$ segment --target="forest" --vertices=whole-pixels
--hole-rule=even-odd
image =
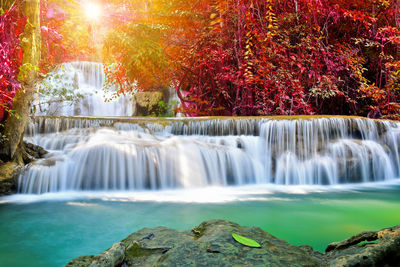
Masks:
[[[400,2],[393,0],[284,0],[226,0],[214,1],[206,0],[98,1],[101,8],[97,17],[86,16],[82,3],[66,0],[40,0],[41,55],[39,64],[22,63],[24,50],[22,43],[27,40],[21,36],[30,23],[21,10],[22,0],[16,0],[8,9],[2,8],[0,20],[1,57],[0,74],[1,100],[0,117],[2,121],[14,114],[12,104],[15,93],[21,86],[21,78],[27,70],[37,70],[38,77],[42,77],[58,64],[74,60],[88,60],[109,63],[108,82],[119,84],[119,89],[115,96],[132,91],[135,86],[139,90],[155,90],[165,87],[173,87],[181,100],[181,112],[189,116],[214,115],[275,115],[330,114],[359,115],[374,118],[399,119],[400,109]]]
[[[400,0],[0,0],[0,265],[21,267],[66,266],[108,266],[113,267],[142,266],[332,266],[398,266],[400,256]]]

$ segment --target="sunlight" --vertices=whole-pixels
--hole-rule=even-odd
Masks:
[[[96,3],[92,2],[85,2],[83,7],[84,7],[85,14],[89,21],[96,21],[101,17],[102,13],[102,9],[100,5]]]

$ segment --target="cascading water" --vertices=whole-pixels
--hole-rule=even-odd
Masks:
[[[57,117],[37,117],[32,119],[26,133],[28,141],[42,146],[51,152],[47,157],[32,164],[19,178],[19,192],[24,193],[40,193],[76,190],[131,190],[162,189],[253,184],[324,185],[385,181],[399,177],[400,173],[399,147],[400,137],[400,123],[388,121],[377,121],[360,118],[312,118],[286,120],[270,118],[199,118],[195,119],[181,118],[164,119],[148,118],[79,118]]]
[[[131,116],[133,113],[133,103],[130,96],[122,96],[116,99],[112,99],[115,90],[112,88],[103,88],[105,77],[103,64],[95,62],[72,62],[61,64],[58,68],[42,81],[41,86],[44,90],[40,90],[47,95],[41,95],[34,105],[36,115],[90,116]]]

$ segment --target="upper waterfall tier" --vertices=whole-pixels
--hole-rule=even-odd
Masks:
[[[19,177],[19,190],[23,193],[40,193],[73,190],[133,190],[200,187],[215,185],[274,184],[297,185],[325,185],[382,181],[396,179],[400,174],[399,146],[400,142],[400,122],[380,121],[361,118],[339,117],[310,117],[195,118],[175,118],[171,119],[149,118],[33,117],[25,134],[28,140],[44,147],[52,152],[48,157],[33,164]]]
[[[104,88],[105,77],[103,64],[95,62],[71,62],[69,63],[64,63],[46,77],[41,83],[42,93],[34,104],[36,111],[36,115],[52,115],[75,116],[79,115],[88,116],[131,116],[133,113],[133,104],[129,96],[122,96],[117,99],[111,99],[116,89],[112,88]]]

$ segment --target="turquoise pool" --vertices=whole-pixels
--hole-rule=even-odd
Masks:
[[[267,186],[219,188],[211,188],[195,190],[154,191],[129,193],[119,192],[99,192],[61,193],[37,196],[31,195],[17,195],[0,198],[0,266],[63,266],[72,258],[85,254],[96,254],[101,252],[133,232],[145,227],[153,227],[161,225],[177,229],[189,229],[205,220],[217,218],[230,220],[246,226],[257,226],[274,235],[295,245],[308,244],[322,252],[328,243],[346,238],[361,231],[378,229],[395,225],[400,223],[400,183],[396,182],[389,184],[369,184],[358,187],[347,186],[343,187],[273,187]]]

